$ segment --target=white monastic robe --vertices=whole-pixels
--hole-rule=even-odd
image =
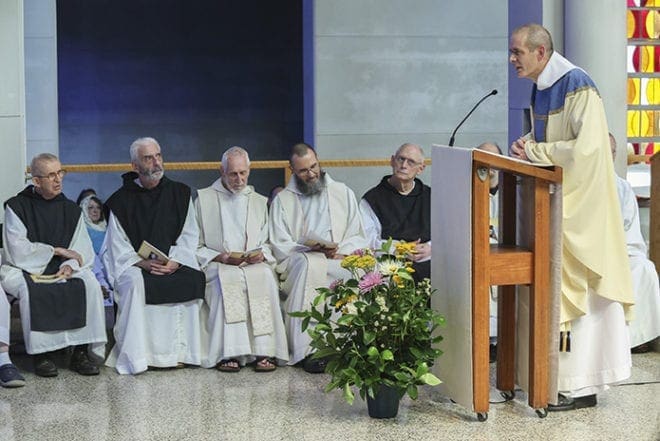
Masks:
[[[275,263],[268,242],[268,219],[267,198],[256,193],[251,185],[236,193],[227,190],[219,178],[212,186],[198,191],[198,196],[195,205],[200,234],[197,258],[206,277],[205,303],[202,308],[202,327],[203,353],[201,365],[205,367],[213,367],[222,360],[234,358],[243,363],[250,362],[257,356],[275,357],[284,361],[288,360],[287,340],[279,304],[279,287],[273,267]],[[262,263],[238,266],[213,262],[214,257],[226,252],[248,251],[259,247],[266,258]]]
[[[9,345],[10,343],[10,305],[8,301],[7,297],[0,284],[0,344]]]
[[[307,309],[316,295],[316,288],[329,285],[333,280],[350,277],[350,273],[340,266],[340,259],[326,259],[325,254],[318,252],[309,252],[309,248],[302,244],[305,238],[312,236],[338,243],[337,254],[348,254],[367,245],[355,195],[346,185],[335,181],[325,174],[326,187],[321,193],[310,196],[304,196],[297,187],[295,178],[291,179],[285,189],[276,196],[271,207],[269,229],[270,239],[274,254],[278,261],[277,270],[283,282],[281,288],[287,296],[284,307],[286,328],[289,341],[290,359],[288,364],[295,364],[310,354],[310,337],[301,331],[301,319],[291,317],[285,313]]]
[[[67,248],[76,251],[81,255],[83,262],[82,266],[74,259],[65,261],[61,265],[68,265],[73,269],[72,278],[80,278],[85,286],[86,310],[86,325],[80,328],[68,330],[43,332],[31,330],[30,305],[28,287],[23,274],[23,270],[32,274],[42,274],[54,254],[54,248],[48,244],[29,241],[26,227],[18,216],[9,206],[5,208],[5,225],[3,230],[4,250],[4,261],[0,270],[0,280],[4,289],[9,295],[18,298],[19,302],[25,347],[28,354],[36,354],[53,351],[71,346],[90,344],[90,349],[95,358],[102,360],[105,356],[105,346],[107,339],[105,331],[105,317],[102,292],[91,269],[93,264],[95,254],[81,214],[71,242]]]
[[[576,397],[592,394],[604,389],[606,384],[629,378],[631,363],[628,336],[624,316],[624,307],[628,310],[633,302],[632,286],[609,146],[607,123],[601,98],[593,82],[586,74],[555,51],[534,86],[532,101],[532,131],[526,136],[525,153],[532,162],[559,165],[563,170],[562,283],[561,322],[572,332],[571,352],[560,352],[559,357],[558,387]]]
[[[660,289],[657,272],[654,265],[647,257],[647,247],[641,232],[638,207],[635,194],[630,183],[616,175],[617,187],[621,208],[629,258],[635,297],[635,319],[629,324],[630,334],[630,346],[634,347],[654,339],[660,335]]]
[[[144,280],[140,268],[133,265],[141,260],[116,217],[111,213],[101,254],[103,262],[108,272],[109,280],[113,287],[118,309],[114,332],[116,343],[106,361],[106,365],[113,367],[121,374],[136,374],[146,371],[148,367],[172,367],[180,363],[200,365],[201,360],[200,313],[201,299],[171,304],[145,304]],[[192,200],[190,200],[183,228],[175,244],[167,252],[169,259],[194,269],[199,269],[195,254],[199,235]]]

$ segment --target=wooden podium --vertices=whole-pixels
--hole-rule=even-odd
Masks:
[[[480,422],[486,420],[489,407],[489,333],[490,285],[498,285],[498,336],[497,387],[507,399],[512,399],[515,385],[516,311],[516,285],[529,285],[528,368],[527,382],[530,406],[543,418],[547,413],[549,371],[548,367],[550,292],[550,185],[561,183],[562,170],[558,167],[540,167],[483,151],[439,146],[434,146],[433,154],[432,263],[432,282],[437,291],[432,305],[445,316],[449,326],[439,331],[446,338],[440,348],[445,352],[438,360],[436,372],[443,381],[444,392],[456,402],[475,411]],[[499,190],[502,232],[500,243],[492,246],[489,239],[489,169],[498,169],[502,177]],[[529,245],[524,248],[517,245],[520,235],[517,226],[516,194],[519,180],[531,188],[531,218],[527,220],[527,236],[522,242]]]

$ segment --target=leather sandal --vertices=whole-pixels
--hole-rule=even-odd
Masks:
[[[234,359],[223,359],[216,365],[216,369],[223,372],[239,372],[241,368],[240,364],[239,364],[238,360]]]
[[[272,357],[258,357],[254,366],[255,372],[271,372],[277,369],[276,360]]]

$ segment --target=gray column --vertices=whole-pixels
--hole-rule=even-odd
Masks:
[[[28,163],[34,155],[44,152],[52,153],[58,155],[59,149],[57,67],[57,31],[56,0],[24,0],[25,38],[25,99],[26,121],[26,158]]]
[[[626,21],[626,3],[620,0],[565,0],[564,38],[567,58],[588,72],[597,85],[604,102],[609,128],[618,141],[619,152],[615,168],[620,175],[625,176],[626,164],[626,118],[627,96],[626,49],[627,44]]]
[[[24,185],[25,152],[25,95],[23,29],[23,0],[2,0],[0,4],[0,79],[0,144],[0,150],[2,157],[0,164],[0,200],[4,200],[17,193]],[[3,219],[3,210],[0,210],[0,219]]]

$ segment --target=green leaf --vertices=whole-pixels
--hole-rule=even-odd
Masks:
[[[394,356],[391,350],[387,349],[386,349],[382,351],[381,356],[383,360],[388,360],[392,361],[394,360]]]
[[[441,380],[431,373],[426,373],[419,377],[419,381],[423,383],[428,385],[435,386],[441,383]]]
[[[353,320],[354,320],[355,316],[356,315],[348,314],[344,314],[337,320],[337,324],[340,325],[350,325]]]
[[[407,391],[407,392],[411,399],[416,400],[418,396],[418,392],[417,387],[413,384],[412,384],[408,386]]]
[[[305,332],[307,329],[309,325],[311,317],[309,316],[308,316],[304,318],[301,325],[302,331],[303,332]]]
[[[364,332],[363,341],[365,345],[367,345],[371,343],[375,340],[376,336],[376,334],[372,331],[366,331]]]
[[[316,351],[312,354],[312,358],[315,359],[322,358],[335,355],[337,354],[337,351],[333,348],[323,348]]]
[[[344,384],[344,399],[349,403],[347,404],[352,405],[354,401],[354,395],[353,391],[352,391],[349,383]]]
[[[312,303],[313,306],[315,307],[322,303],[324,303],[326,298],[326,294],[324,293],[322,293],[317,296],[314,299]]]
[[[367,354],[370,358],[377,357],[379,356],[379,352],[377,348],[373,346],[372,346],[368,348]]]

